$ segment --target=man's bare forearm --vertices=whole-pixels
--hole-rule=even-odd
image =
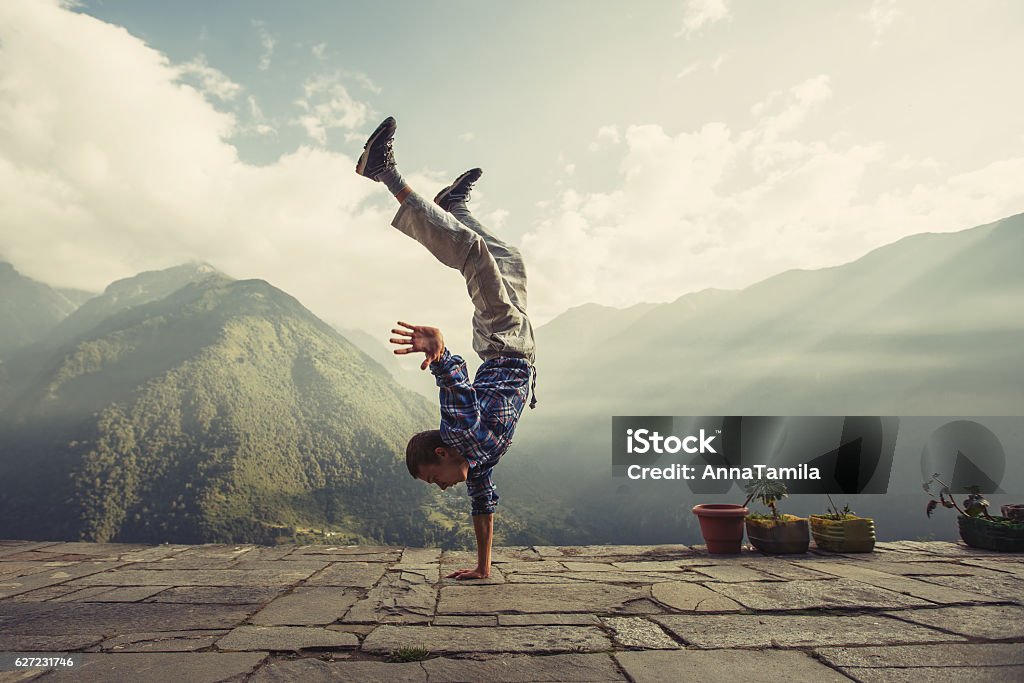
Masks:
[[[473,515],[474,529],[477,543],[478,557],[477,570],[485,576],[489,576],[491,561],[491,553],[493,533],[493,513],[488,514]]]

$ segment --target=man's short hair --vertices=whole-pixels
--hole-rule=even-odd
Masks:
[[[439,447],[446,447],[441,438],[440,431],[435,429],[421,432],[410,438],[406,450],[406,461],[409,472],[413,478],[418,478],[419,469],[425,465],[435,465],[440,463],[440,457],[434,450]]]

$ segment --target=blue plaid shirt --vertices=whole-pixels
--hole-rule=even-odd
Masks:
[[[523,358],[504,356],[485,361],[478,369],[474,381],[470,384],[465,360],[445,349],[440,360],[429,365],[440,391],[441,439],[446,445],[458,451],[469,463],[467,487],[472,503],[472,515],[493,513],[499,500],[491,474],[493,468],[509,447],[518,421],[524,409],[530,389],[531,365]]]

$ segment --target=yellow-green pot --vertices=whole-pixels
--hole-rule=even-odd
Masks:
[[[830,552],[847,553],[872,552],[876,541],[874,520],[870,518],[850,517],[840,520],[832,520],[820,515],[810,515],[811,532],[817,547]]]

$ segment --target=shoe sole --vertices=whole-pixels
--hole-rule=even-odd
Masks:
[[[356,169],[357,174],[366,176],[364,172],[368,163],[369,151],[378,138],[389,132],[392,136],[397,127],[395,119],[389,116],[380,124],[371,135],[364,146],[364,149],[357,162]]]
[[[439,205],[443,202],[455,187],[465,178],[479,171],[482,177],[482,169],[473,168],[461,174],[448,186],[441,190],[434,198],[434,202]]]

